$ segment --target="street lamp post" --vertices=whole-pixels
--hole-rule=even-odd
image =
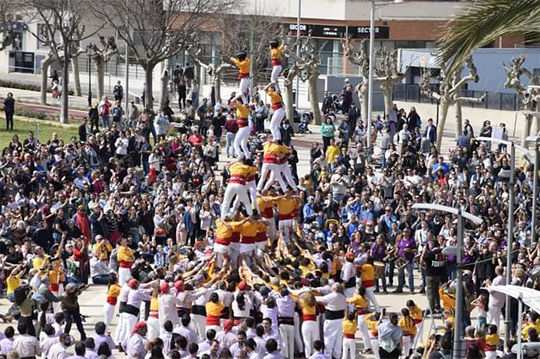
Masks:
[[[92,108],[92,89],[91,78],[92,58],[92,44],[87,45],[88,63],[88,83],[89,87],[88,98],[88,106]]]
[[[368,117],[366,122],[367,126],[367,142],[366,144],[368,152],[371,150],[371,130],[372,120],[373,98],[373,87],[374,57],[374,50],[375,28],[374,21],[375,23],[375,12],[378,6],[380,8],[392,4],[399,4],[404,2],[404,0],[396,0],[388,2],[382,2],[378,3],[374,0],[370,0],[371,7],[370,12],[370,21],[369,54],[368,86],[368,110],[367,117]]]
[[[301,0],[298,0],[298,6],[297,21],[296,38],[297,42],[296,53],[297,58],[301,57],[300,56],[300,34],[301,12]],[[296,109],[299,110],[299,76],[296,76],[296,88],[295,99]],[[288,120],[292,121],[292,118]]]
[[[515,161],[516,163],[515,152],[516,148],[524,153],[528,153],[528,150],[516,144],[512,141],[508,141],[489,137],[478,137],[477,140],[490,142],[498,144],[503,144],[510,148],[511,166],[511,170],[509,180],[509,196],[508,219],[507,251],[506,266],[507,266],[506,277],[507,286],[511,281],[511,270],[512,261],[511,259],[513,243],[514,221],[514,213],[515,190],[514,186],[515,182]],[[504,339],[505,347],[509,346],[510,337],[511,315],[510,296],[506,294],[505,317],[505,335]]]
[[[461,358],[460,339],[462,334],[460,322],[461,324],[463,309],[463,283],[462,274],[463,270],[461,266],[464,239],[463,220],[464,218],[479,226],[483,221],[481,218],[464,211],[460,208],[456,208],[434,204],[422,203],[417,203],[412,206],[413,209],[431,210],[440,211],[452,214],[458,216],[458,231],[457,235],[458,239],[457,246],[448,248],[453,252],[447,251],[443,251],[444,254],[449,254],[456,255],[456,296],[454,328],[454,337],[453,358]]]
[[[540,136],[528,136],[526,139],[527,142],[531,142],[535,143],[534,173],[533,174],[533,201],[532,210],[531,233],[531,242],[536,244],[537,238],[536,228],[537,222],[537,208],[538,188],[539,184],[538,183],[539,159],[539,148]]]

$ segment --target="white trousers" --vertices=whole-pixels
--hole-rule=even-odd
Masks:
[[[258,184],[257,188],[260,192],[263,188],[266,190],[272,186],[275,180],[278,180],[280,186],[283,192],[286,192],[287,186],[283,180],[281,173],[281,169],[279,164],[271,163],[262,163],[261,173]],[[266,180],[268,173],[270,173],[270,177]]]
[[[490,303],[489,308],[488,306],[487,323],[489,325],[493,324],[497,326],[498,329],[500,329],[500,325],[499,327],[500,322],[501,312],[501,308]]]
[[[283,324],[279,326],[279,333],[280,333],[283,345],[283,354],[286,358],[290,359],[294,359],[294,325],[287,325]]]
[[[245,77],[240,79],[239,91],[243,96],[243,100],[244,104],[248,104],[247,97],[249,94],[249,89],[251,80],[249,77]]]
[[[113,318],[115,310],[115,306],[110,304],[106,302],[104,305],[104,322],[107,328],[109,328]]]
[[[250,126],[244,126],[246,127],[239,128],[236,134],[233,145],[234,151],[238,158],[251,158],[251,154],[248,147],[248,140],[250,133]]]
[[[343,347],[342,349],[343,355],[342,359],[356,359],[356,341],[355,339],[347,338],[343,338]]]
[[[268,222],[267,232],[269,240],[275,240],[276,236],[276,225],[275,220],[272,216],[272,218],[265,218]]]
[[[194,324],[195,330],[197,333],[198,338],[198,342],[202,342],[205,340],[206,332],[206,317],[201,315],[195,314],[191,314],[191,319]]]
[[[152,340],[158,338],[160,333],[160,327],[159,318],[149,317],[147,321],[148,331],[146,336],[148,340]]]
[[[275,89],[280,92],[278,78],[280,73],[282,70],[282,65],[274,65],[276,66],[272,66],[271,79],[271,83],[272,81],[275,85]]]
[[[374,307],[376,312],[380,312],[381,310],[380,306],[376,298],[374,291],[375,287],[368,287],[370,288],[365,288],[365,298],[367,299],[368,303],[371,303]]]
[[[341,357],[342,345],[343,332],[342,331],[342,319],[338,319],[330,320],[326,319],[323,326],[324,338],[325,347],[324,352],[327,356],[332,357],[339,358]]]
[[[229,254],[231,266],[234,268],[236,268],[238,264],[238,260],[241,248],[240,243],[231,243],[229,247]]]
[[[129,268],[125,268],[121,267],[118,269],[118,273],[119,285],[122,286],[130,279],[131,275],[131,269]]]
[[[286,220],[279,220],[279,231],[283,234],[283,238],[286,244],[289,244],[291,235],[294,230],[294,220],[292,219],[288,219]]]
[[[404,359],[408,357],[409,355],[409,353],[412,348],[413,341],[413,337],[411,336],[402,336],[402,354],[400,357]]]
[[[227,215],[230,209],[231,203],[234,197],[237,196],[240,202],[245,208],[247,213],[251,216],[253,213],[251,205],[249,200],[248,193],[246,186],[238,183],[228,183],[224,196],[224,200],[221,207],[222,219]]]
[[[371,347],[373,351],[375,359],[380,359],[379,352],[379,343],[378,338],[371,338],[370,343],[371,343]]]
[[[248,191],[249,198],[253,207],[257,210],[258,214],[260,212],[259,209],[257,201],[257,191],[255,179],[246,183],[246,187]],[[240,205],[240,201],[238,197],[237,197],[233,205],[234,212],[238,209]]]
[[[308,359],[313,352],[313,343],[317,340],[319,340],[319,325],[317,321],[304,321],[302,324],[302,334],[305,350],[305,354]]]
[[[293,179],[290,164],[287,162],[284,163],[280,165],[281,172],[285,178],[290,187],[295,191],[297,191],[297,187],[296,184]]]
[[[296,352],[301,353],[303,352],[303,344],[301,336],[300,323],[300,318],[299,313],[295,312],[293,317],[294,321],[294,340],[295,344]]]
[[[368,329],[365,320],[368,314],[363,314],[365,315],[358,316],[358,327],[360,331],[362,338],[364,346],[364,349],[371,349],[371,342]]]
[[[134,315],[127,313],[122,313],[123,318],[122,325],[122,330],[120,334],[119,335],[119,342],[123,345],[128,340],[131,335],[131,333],[135,326],[137,322],[137,317]]]
[[[124,320],[125,322],[124,317],[122,312],[121,314],[120,312],[118,321],[114,335],[114,342],[118,344],[122,344],[121,339],[123,335],[124,329],[125,331],[124,325],[125,327]]]
[[[276,141],[281,140],[280,126],[282,121],[285,116],[285,112],[283,107],[280,108],[276,110],[275,110],[272,116],[270,123],[270,130],[274,140]]]
[[[485,353],[485,359],[497,359],[497,351],[488,351],[486,352]]]

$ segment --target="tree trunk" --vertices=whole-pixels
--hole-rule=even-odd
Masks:
[[[62,76],[62,85],[61,100],[61,104],[60,123],[68,123],[69,113],[69,63],[70,61],[69,50],[67,46],[65,46],[66,50],[62,64],[63,65]]]
[[[528,148],[527,143],[526,138],[530,135],[530,131],[532,123],[532,115],[525,115],[525,127],[523,133],[521,142],[521,146]]]
[[[293,81],[291,80],[287,80],[284,85],[285,87],[285,91],[286,113],[286,117],[291,123],[292,125],[294,115],[293,92]]]
[[[454,103],[455,111],[455,139],[457,140],[458,137],[463,133],[462,118],[462,107],[461,102],[458,98]]]
[[[392,91],[392,83],[385,83],[380,85],[381,90],[384,98],[385,114],[389,114],[392,109],[393,105],[393,101],[392,96],[393,92]]]
[[[97,74],[98,88],[98,103],[102,99],[105,94],[104,93],[104,87],[105,67],[105,63],[101,57],[96,56],[94,60]]]
[[[47,103],[48,81],[48,71],[50,66],[53,61],[53,59],[51,55],[49,55],[44,58],[43,59],[40,66],[41,68],[41,99],[40,101],[42,105],[46,105]]]
[[[318,73],[310,76],[308,81],[311,110],[314,116],[314,123],[317,125],[321,125],[322,121],[321,114],[321,110],[320,110],[318,97],[317,88]]]
[[[438,152],[440,153],[442,141],[444,133],[445,124],[450,104],[450,101],[447,100],[443,98],[441,99],[440,108],[440,119],[437,130],[437,140],[436,147]]]
[[[75,90],[75,96],[82,96],[82,92],[80,80],[79,61],[78,62],[79,57],[77,56],[73,58],[72,57],[71,63],[72,61],[72,67],[74,80]]]
[[[258,82],[257,73],[252,72],[251,74],[250,89],[250,93],[252,96],[254,92],[254,88],[258,86]]]
[[[155,65],[156,64],[151,63],[147,63],[143,68],[145,71],[145,100],[146,108],[153,108],[153,72]]]
[[[361,118],[365,126],[367,125],[368,111],[368,87],[367,82],[366,85],[362,84],[359,89],[358,94],[360,98],[361,104]]]
[[[534,136],[538,136],[538,132],[540,131],[540,116],[538,115],[533,115],[531,118],[532,121],[531,126],[531,135]],[[535,112],[540,112],[540,102],[537,101],[536,106]]]
[[[221,98],[221,89],[220,85],[221,79],[221,74],[219,73],[217,74],[215,74],[215,78],[214,83],[215,94],[216,102],[220,102]]]
[[[168,101],[169,101],[168,90],[168,85],[170,78],[168,69],[165,67],[161,77],[161,90],[160,105],[160,109],[163,109]]]

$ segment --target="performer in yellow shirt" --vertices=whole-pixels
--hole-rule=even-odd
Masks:
[[[319,339],[319,326],[317,320],[317,303],[314,294],[311,292],[305,292],[300,295],[298,302],[301,309],[302,317],[302,323],[301,330],[305,351],[306,357],[309,358],[312,352],[314,342]]]
[[[228,223],[232,218],[228,215],[223,219],[219,218],[215,221],[216,229],[215,234],[214,251],[217,256],[217,265],[221,268],[223,264],[225,259],[229,257],[230,251],[230,246],[232,235],[233,237],[234,228]]]
[[[268,234],[267,236],[269,226],[267,220],[261,217],[257,222],[257,232],[255,238],[255,244],[256,254],[258,257],[262,257],[268,247]]]
[[[261,169],[261,173],[257,189],[259,191],[263,190],[268,190],[273,184],[277,180],[283,193],[287,190],[287,186],[283,179],[281,168],[281,159],[284,158],[288,159],[290,151],[288,147],[279,144],[275,141],[271,140],[263,143],[263,163]]]
[[[260,217],[257,215],[253,215],[249,221],[245,221],[240,227],[239,225],[239,231],[241,235],[241,240],[240,251],[241,259],[246,259],[248,264],[251,264],[251,256],[255,248],[255,241],[257,233],[259,229],[258,221]]]
[[[257,197],[257,201],[259,208],[261,216],[266,221],[268,238],[273,242],[276,238],[276,226],[274,218],[274,214],[275,200],[272,195],[273,191],[271,188],[269,191],[262,191],[261,194]]]
[[[246,186],[246,182],[247,178],[253,175],[257,172],[257,168],[254,166],[252,161],[248,159],[241,160],[232,160],[227,166],[230,172],[230,176],[224,196],[224,199],[221,207],[222,219],[229,213],[233,198],[237,195],[240,202],[244,207],[250,217],[253,213],[252,207],[249,198],[248,190]]]
[[[160,328],[159,319],[159,298],[158,300],[159,289],[156,287],[152,293],[152,296],[150,301],[149,316],[147,320],[148,330],[146,337],[149,340],[153,340],[159,337]]]
[[[368,330],[368,327],[366,323],[366,319],[369,315],[368,302],[365,297],[365,288],[360,286],[353,296],[347,299],[347,303],[354,304],[355,306],[355,311],[358,318],[358,324],[363,340],[364,346],[364,350],[372,349],[371,347],[370,338]]]
[[[413,343],[417,342],[417,337],[421,335],[422,328],[423,314],[422,310],[417,306],[413,300],[408,300],[406,304],[406,306],[409,311],[411,318],[414,320],[417,331],[417,335],[413,338]]]
[[[205,304],[206,314],[206,331],[213,329],[217,331],[221,331],[220,322],[220,317],[222,310],[226,307],[220,302],[219,293],[215,292],[210,295],[209,301]]]
[[[238,130],[235,137],[233,144],[234,149],[235,153],[238,158],[251,158],[251,154],[249,150],[248,144],[248,140],[250,133],[251,129],[251,125],[249,121],[250,110],[247,105],[248,102],[241,96],[237,96],[231,103],[232,107],[236,109],[236,113]]]
[[[277,201],[279,222],[279,230],[283,235],[286,244],[288,245],[290,241],[290,236],[294,231],[295,226],[296,218],[298,214],[298,209],[300,204],[299,197],[294,195],[292,191],[288,191],[287,196],[280,197]]]
[[[413,339],[416,335],[417,331],[416,326],[413,319],[410,315],[409,311],[406,307],[401,310],[402,316],[398,323],[399,327],[403,330],[403,337],[402,341],[403,343],[402,352],[404,356],[408,356],[412,353],[409,352],[413,349]]]
[[[363,264],[361,268],[361,276],[362,286],[366,289],[366,293],[365,298],[375,307],[375,311],[380,312],[380,306],[376,297],[374,293],[375,285],[375,277],[373,263],[373,257],[368,257],[367,263]]]
[[[497,357],[497,349],[499,342],[499,336],[497,332],[497,326],[495,325],[489,325],[488,328],[488,333],[486,336],[486,345],[485,358],[488,359],[496,359]]]
[[[241,96],[243,96],[245,103],[249,102],[248,100],[250,81],[250,61],[247,57],[247,53],[243,51],[238,53],[236,57],[231,57],[230,59],[237,68],[238,68],[239,72],[238,76],[240,80],[240,84],[239,89]]]
[[[131,269],[132,263],[136,260],[132,249],[127,246],[127,238],[121,238],[118,248],[117,255],[117,259],[119,263],[118,278],[119,276],[119,283],[121,286],[124,285],[131,276]]]
[[[378,331],[378,327],[381,315],[377,312],[366,317],[365,322],[366,326],[367,326],[370,337],[370,342],[373,353],[375,353],[375,357],[379,359],[379,352]]]
[[[265,91],[270,98],[271,106],[274,111],[270,123],[270,129],[272,136],[274,140],[281,144],[281,139],[280,126],[282,121],[285,116],[283,101],[281,94],[278,87],[277,82],[272,82],[266,86]]]
[[[285,45],[283,44],[280,45],[278,40],[270,41],[270,56],[272,68],[271,78],[271,82],[275,84],[277,92],[280,92],[278,81],[279,74],[282,70],[283,63],[282,62],[282,55]]]
[[[355,337],[357,326],[357,322],[356,317],[354,313],[349,313],[347,317],[343,320],[342,325],[343,336],[342,353],[342,359],[356,359],[356,341]]]
[[[111,273],[110,277],[109,282],[106,301],[104,305],[104,321],[107,328],[109,328],[111,322],[114,315],[115,307],[122,287],[118,283],[118,279],[115,273]]]

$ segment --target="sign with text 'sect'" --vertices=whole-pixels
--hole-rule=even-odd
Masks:
[[[347,35],[353,38],[369,38],[370,26],[349,26],[348,28],[345,26],[331,26],[307,24],[300,24],[300,36],[307,36],[310,34],[315,37],[339,38]],[[389,26],[375,26],[375,38],[380,39],[389,39]],[[288,24],[289,36],[296,36],[298,24]]]

